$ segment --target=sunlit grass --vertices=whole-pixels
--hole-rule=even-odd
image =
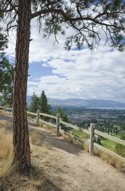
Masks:
[[[123,158],[119,157],[117,155],[116,156],[114,152],[114,154],[109,152],[105,151],[104,150],[95,148],[95,155],[99,156],[100,157],[105,161],[109,163],[109,164],[113,166],[122,172],[125,172],[125,160]]]
[[[115,150],[116,143],[107,139],[102,139],[101,141],[101,145],[108,149],[112,151],[116,151]]]
[[[41,134],[39,132],[35,131],[33,131],[32,133],[31,131],[30,138],[30,142],[34,145],[40,146],[41,144]]]
[[[8,123],[4,120],[0,120],[0,128],[5,127],[7,124]]]
[[[77,130],[73,129],[69,131],[75,138],[84,139],[82,140],[87,139],[89,138],[89,135],[85,133],[81,130]]]
[[[12,139],[12,135],[9,133],[5,132],[5,130],[4,129],[0,129],[0,177],[2,177],[6,175],[10,169],[11,166],[13,161],[13,152]]]
[[[107,139],[102,139],[101,141],[101,145],[106,148],[120,155],[120,156],[125,157],[125,146],[122,145],[114,142]]]

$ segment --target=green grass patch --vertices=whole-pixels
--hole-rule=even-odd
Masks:
[[[89,135],[85,133],[81,130],[77,130],[73,129],[68,132],[70,133],[76,138],[78,138],[82,140],[90,138],[89,137]]]
[[[113,134],[111,135],[120,139],[121,135],[119,134]]]
[[[115,147],[115,152],[123,157],[125,157],[125,146],[122,145],[117,143]]]
[[[121,133],[117,134],[113,134],[111,135],[118,138],[121,139]],[[125,133],[122,133],[123,136],[125,136]]]
[[[116,143],[107,139],[102,139],[101,141],[101,145],[106,148],[118,154],[123,157],[125,157],[125,146],[122,145],[118,143]]]
[[[101,145],[106,148],[112,151],[116,151],[115,150],[116,143],[107,139],[102,139],[101,141]]]

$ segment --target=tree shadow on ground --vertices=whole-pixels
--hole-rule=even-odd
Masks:
[[[53,149],[55,148],[63,150],[69,153],[75,154],[79,154],[81,151],[80,146],[78,145],[73,144],[70,139],[69,141],[64,139],[64,138],[60,136],[60,137],[55,136],[57,135],[52,134],[52,132],[45,130],[39,127],[36,127],[34,123],[30,122],[29,123],[29,130],[32,131],[39,132],[41,137],[41,144],[45,144],[50,147],[49,148]],[[12,116],[10,116],[0,115],[0,120],[5,120],[10,123],[9,127],[12,131],[12,128],[11,129],[10,126],[12,127],[12,120]],[[33,129],[30,128],[35,128]]]
[[[62,136],[58,137],[50,132],[45,130],[41,128],[39,130],[37,127],[37,131],[40,135],[41,146],[42,144],[46,145],[51,149],[60,149],[66,151],[66,152],[78,155],[81,151],[81,149],[79,145],[73,144],[72,141],[71,143],[69,139],[69,141],[64,139]],[[34,129],[30,130],[33,132],[33,131],[36,132],[36,130]]]
[[[36,191],[61,191],[61,189],[56,185],[48,178],[44,175],[44,173],[40,167],[38,166],[32,166],[30,174],[27,176],[25,176],[17,172],[15,169],[11,170],[11,173],[10,173],[6,176],[5,177],[0,179],[0,191],[19,191],[24,191],[22,190],[29,191],[29,190]]]

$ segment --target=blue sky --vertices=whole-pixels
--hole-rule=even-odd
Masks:
[[[75,47],[70,51],[66,51],[64,48],[64,43],[65,39],[61,36],[58,37],[59,44],[54,42],[54,37],[52,36],[49,38],[44,38],[38,32],[35,20],[32,23],[32,29],[31,36],[32,40],[30,45],[29,68],[29,72],[30,76],[28,82],[28,95],[32,95],[34,91],[38,96],[44,89],[48,97],[53,98],[63,99],[72,98],[95,99],[108,99],[123,102],[125,102],[125,62],[124,60],[125,56],[125,52],[120,52],[107,46],[103,44],[99,46],[92,52],[86,48],[79,51]],[[10,33],[9,41],[9,45],[6,52],[10,59],[13,60],[15,56],[15,42],[16,36],[15,31]],[[71,29],[67,33],[72,34]]]
[[[52,69],[49,67],[43,67],[44,62],[35,62],[34,64],[34,62],[30,64],[29,67],[29,72],[28,72],[30,76],[31,79],[39,79],[41,76],[45,76],[52,75]]]

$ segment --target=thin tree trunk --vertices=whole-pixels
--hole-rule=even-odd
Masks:
[[[27,88],[28,68],[29,51],[30,35],[30,31],[31,11],[31,0],[19,0],[18,18],[17,29],[16,52],[16,59],[15,74],[14,85],[13,106],[13,135],[14,155],[14,161],[17,162],[18,169],[22,172],[27,172],[29,171],[31,166],[30,151],[29,137],[28,126],[26,108],[26,100]]]

